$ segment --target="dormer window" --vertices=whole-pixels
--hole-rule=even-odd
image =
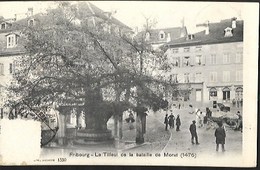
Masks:
[[[17,34],[13,33],[9,34],[6,35],[7,41],[7,48],[11,48],[15,47],[18,43],[18,38],[19,36]]]
[[[28,20],[28,25],[29,27],[34,26],[35,21],[33,20],[35,19],[32,19]]]
[[[150,33],[148,32],[146,32],[145,39],[145,41],[149,41],[150,39]]]
[[[225,37],[229,37],[233,36],[233,29],[229,27],[227,27],[224,31],[224,35]]]
[[[4,29],[8,29],[13,25],[11,23],[7,22],[2,22],[0,26],[1,30]]]
[[[162,31],[160,31],[159,36],[160,39],[165,39],[165,33]]]
[[[1,29],[6,29],[6,23],[2,23],[1,25]]]

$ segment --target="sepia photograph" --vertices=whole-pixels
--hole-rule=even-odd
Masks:
[[[19,165],[141,165],[182,166],[256,167],[257,117],[257,92],[259,7],[258,3],[232,2],[135,1],[26,1],[20,2],[6,1],[0,3],[0,166]]]

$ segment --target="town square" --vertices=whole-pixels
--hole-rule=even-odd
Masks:
[[[4,162],[7,157],[13,158],[12,153],[5,154],[13,149],[18,152],[20,148],[34,158],[37,154],[39,158],[32,159],[34,164],[51,164],[56,161],[63,164],[70,158],[105,158],[128,157],[144,158],[148,157],[185,158],[210,157],[214,159],[242,157],[244,150],[245,118],[249,113],[245,109],[244,76],[245,78],[244,63],[250,56],[245,51],[244,16],[241,3],[150,2],[131,2],[71,1],[47,2],[39,1],[24,3],[22,9],[12,2],[0,2],[0,57],[0,135],[0,160]],[[10,138],[7,133],[17,133],[17,145],[7,144],[4,140],[16,140],[15,136]],[[8,6],[17,7],[17,11],[5,11]],[[35,152],[25,148],[31,146]],[[185,5],[191,3],[193,8]],[[152,9],[155,4],[158,8]]]

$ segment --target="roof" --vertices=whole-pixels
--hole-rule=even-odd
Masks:
[[[87,3],[89,8],[88,8],[92,13],[93,11],[94,15],[99,17],[105,20],[110,19],[111,21],[113,23],[117,25],[131,30],[132,29],[114,17],[113,16],[110,18],[105,14],[105,12],[96,6],[89,2],[86,2]],[[79,5],[83,5],[81,4],[85,2],[80,2],[82,3],[79,3]]]
[[[177,39],[182,37],[184,36],[185,38],[187,34],[187,30],[186,27],[171,27],[171,28],[153,29],[145,32],[145,31],[140,32],[136,35],[137,39],[141,38],[141,37],[145,38],[146,33],[149,32],[150,34],[150,40],[148,42],[152,44],[156,44],[165,43],[167,42],[167,38],[168,34],[170,34],[171,40]],[[164,32],[165,33],[165,37],[164,39],[160,39],[160,35],[159,37],[160,32]]]
[[[238,42],[242,42],[243,40],[243,20],[236,21],[236,28],[233,29],[233,36],[229,37],[224,37],[224,30],[228,27],[232,28],[231,27],[231,23],[232,19],[228,19],[224,20],[220,21],[222,22],[214,23],[209,23],[209,34],[205,35],[205,30],[194,34],[194,38],[192,39],[187,40],[187,38],[185,37],[174,40],[166,44],[166,46],[175,47],[191,46],[198,45],[212,44],[225,43]]]
[[[22,53],[24,51],[19,42],[17,47],[10,48],[6,48],[7,46],[7,41],[6,36],[10,34],[11,33],[16,33],[18,36],[22,30],[28,26],[28,20],[33,19],[37,21],[39,21],[45,25],[52,25],[53,22],[51,17],[50,17],[48,11],[46,14],[40,13],[34,15],[30,17],[28,17],[12,22],[12,26],[2,30],[0,28],[0,56],[5,55]],[[77,15],[78,15],[79,18],[86,18],[86,16],[94,16],[107,20],[112,23],[119,26],[119,27],[127,29],[129,31],[133,30],[132,29],[113,17],[109,17],[105,12],[89,2],[78,2],[76,5],[77,8],[80,9]],[[1,22],[7,22],[11,19],[3,19],[2,17]],[[58,9],[51,9],[49,12],[57,10]]]

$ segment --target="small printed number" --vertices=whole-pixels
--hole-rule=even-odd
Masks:
[[[58,162],[66,162],[68,160],[65,158],[58,158]]]

